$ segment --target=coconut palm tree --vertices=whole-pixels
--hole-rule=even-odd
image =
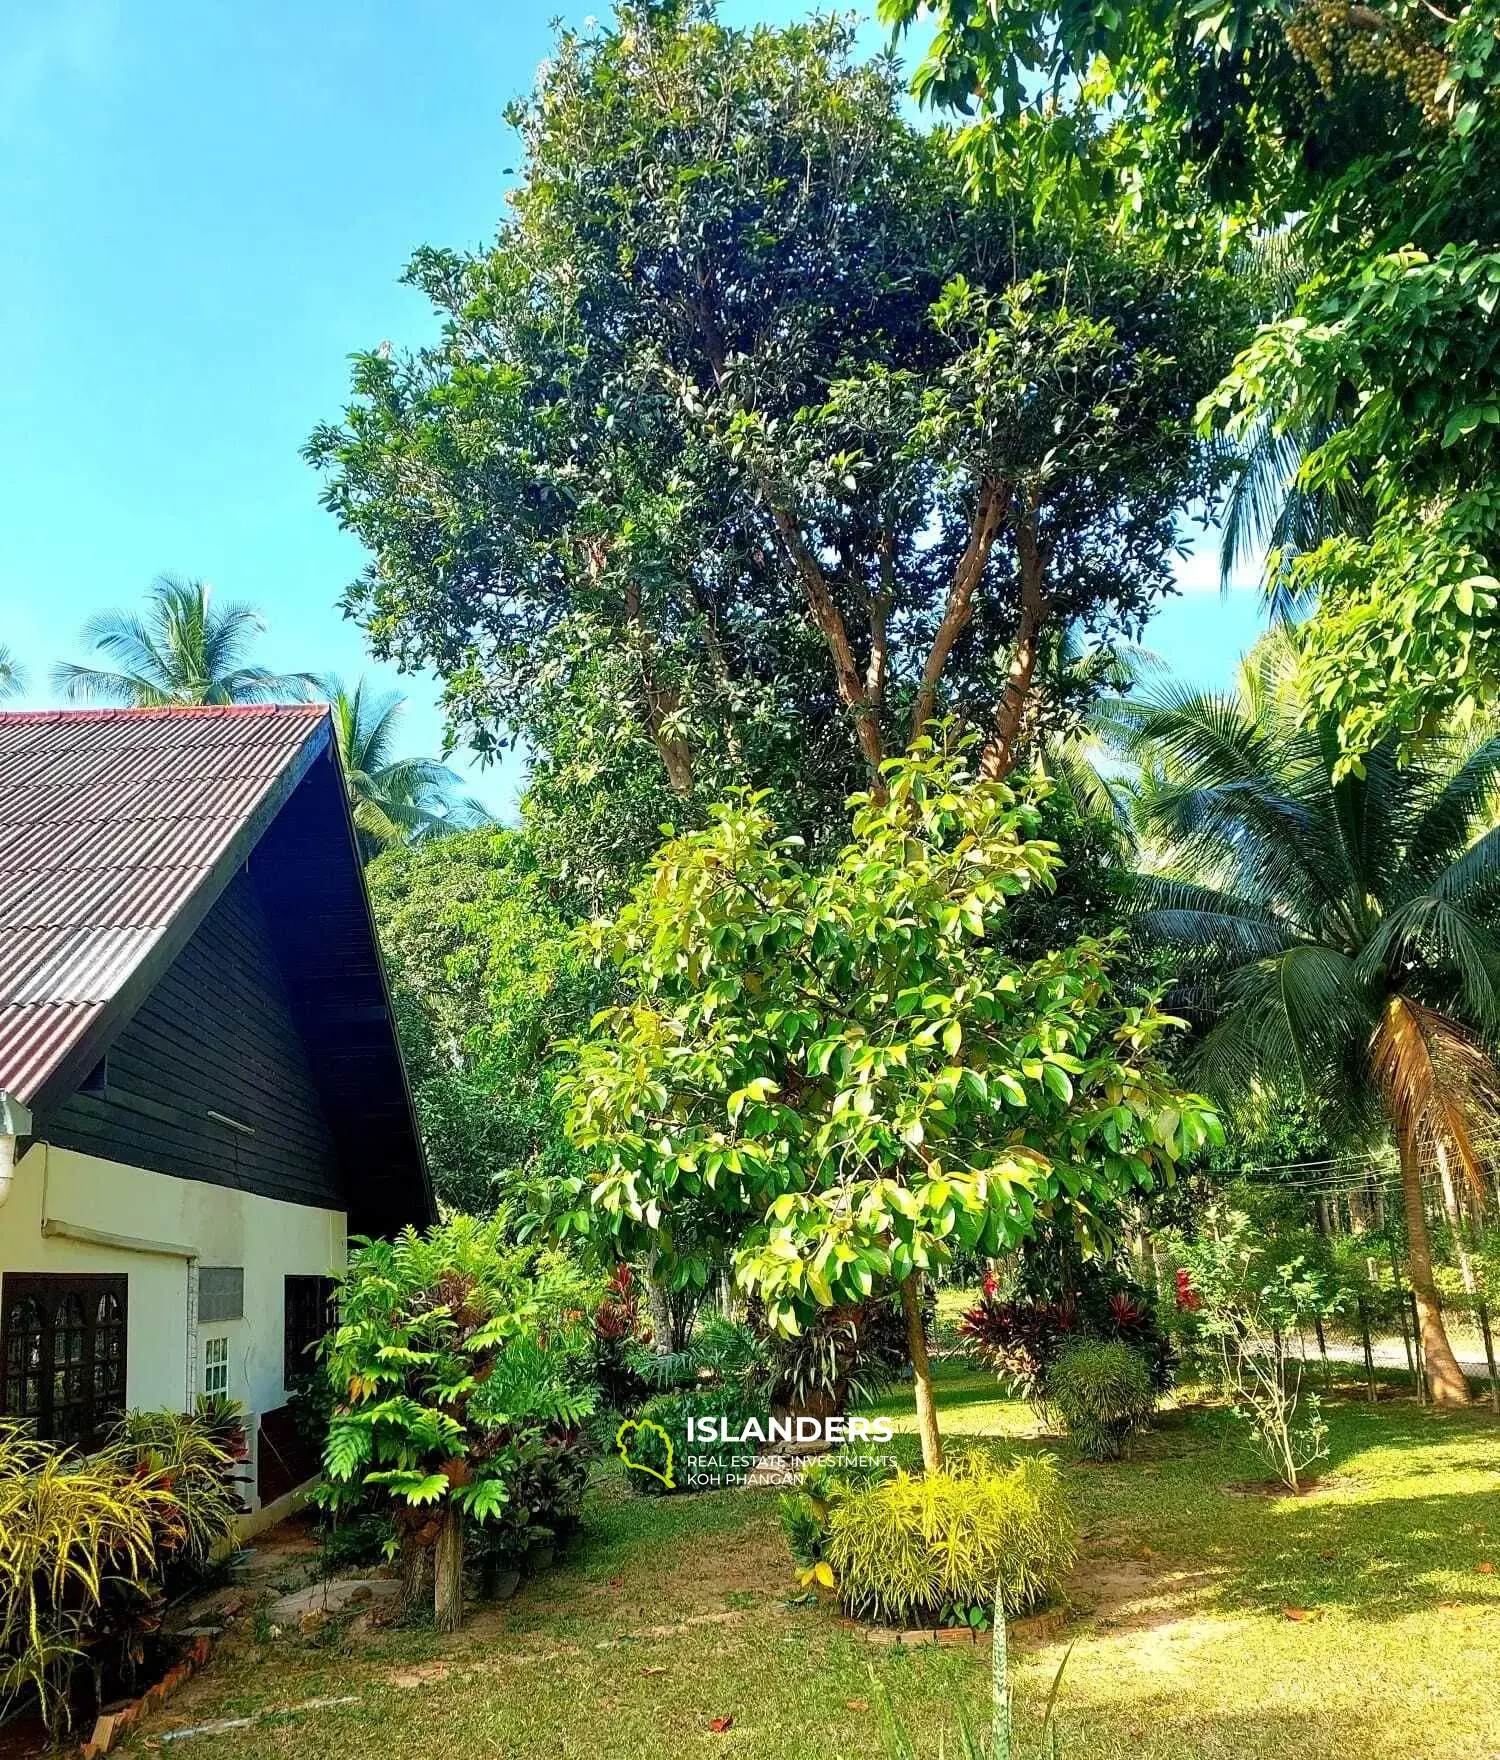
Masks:
[[[1278,631],[1247,656],[1236,693],[1210,696],[1167,685],[1125,711],[1127,749],[1153,766],[1137,810],[1160,868],[1139,877],[1136,893],[1142,930],[1177,950],[1207,1028],[1196,1052],[1195,1079],[1231,1106],[1272,1087],[1302,1093],[1352,1126],[1382,1114],[1399,1151],[1411,1275],[1433,1399],[1458,1404],[1469,1396],[1446,1334],[1435,1287],[1422,1178],[1434,1160],[1462,1169],[1478,1195],[1486,1193],[1481,1146],[1500,1120],[1500,1073],[1487,1048],[1500,1025],[1500,838],[1496,809],[1500,733],[1433,743],[1403,763],[1391,742],[1368,754],[1362,774],[1335,779],[1339,749],[1335,727],[1307,711],[1299,689],[1295,640]]]
[[[181,704],[230,704],[306,699],[311,682],[305,675],[281,675],[245,663],[246,652],[266,627],[258,611],[243,603],[214,604],[208,583],[161,577],[152,584],[144,616],[113,609],[98,614],[83,627],[82,638],[110,667],[60,663],[52,673],[54,687],[69,700],[141,707]]]
[[[13,656],[8,646],[0,642],[0,699],[19,694],[25,687],[25,674],[23,669]]]
[[[394,757],[395,735],[406,702],[398,693],[372,693],[362,677],[350,689],[334,676],[319,681],[319,690],[329,703],[335,736],[363,857],[367,862],[383,849],[399,844],[414,844],[488,822],[489,816],[478,802],[457,796],[460,778],[435,760]]]

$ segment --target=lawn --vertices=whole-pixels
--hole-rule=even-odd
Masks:
[[[1065,1618],[1018,1635],[1012,1658],[1023,1753],[1063,1655],[1072,1647],[1058,1700],[1062,1760],[1181,1760],[1193,1756],[1466,1760],[1500,1754],[1500,1713],[1493,1692],[1500,1650],[1500,1423],[1486,1411],[1444,1416],[1402,1400],[1371,1409],[1352,1396],[1330,1403],[1332,1455],[1314,1492],[1295,1500],[1249,1488],[1259,1472],[1222,1409],[1170,1410],[1124,1464],[1087,1467],[1038,1431],[1027,1407],[999,1400],[988,1376],[952,1369],[939,1391],[948,1436],[999,1449],[1055,1449],[1061,1456],[1085,1536]],[[986,1715],[988,1652],[929,1647],[908,1652],[874,1647],[826,1606],[799,1607],[771,1492],[732,1491],[669,1499],[634,1499],[608,1474],[589,1496],[585,1536],[569,1561],[502,1608],[478,1609],[460,1637],[331,1626],[311,1639],[240,1620],[210,1669],[126,1750],[140,1753],[177,1727],[336,1699],[228,1732],[173,1740],[171,1754],[469,1760],[470,1756],[783,1760],[881,1754],[877,1680],[934,1754],[959,1701]],[[908,1401],[886,1408],[910,1423]]]

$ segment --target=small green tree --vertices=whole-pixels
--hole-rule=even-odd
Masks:
[[[1000,783],[972,783],[963,758],[941,755],[924,739],[913,756],[883,765],[884,795],[855,795],[852,838],[828,867],[813,871],[771,821],[762,796],[747,793],[717,807],[706,829],[667,842],[626,908],[594,932],[600,956],[614,961],[629,999],[597,1016],[562,1084],[569,1132],[590,1166],[566,1225],[601,1236],[626,1257],[652,1250],[670,1281],[704,1281],[709,1252],[733,1250],[739,1285],[762,1298],[771,1326],[794,1334],[814,1309],[866,1299],[880,1286],[901,1291],[926,1465],[939,1467],[941,1450],[919,1307],[919,1280],[959,1247],[994,1255],[1026,1236],[1042,1217],[1063,1218],[1086,1247],[1107,1235],[1117,1202],[1171,1174],[1175,1161],[1219,1133],[1207,1104],[1174,1088],[1152,1054],[1174,1021],[1117,993],[1111,943],[1088,938],[1024,964],[1001,946],[1008,900],[1054,878],[1056,849],[1034,837],[1036,811]]]
[[[1255,1451],[1289,1490],[1298,1492],[1301,1472],[1327,1454],[1327,1429],[1317,1394],[1301,1395],[1303,1364],[1291,1344],[1304,1323],[1336,1313],[1341,1302],[1331,1280],[1310,1267],[1303,1255],[1279,1254],[1244,1213],[1214,1209],[1207,1212],[1195,1241],[1176,1240],[1172,1254],[1188,1275],[1193,1325],[1215,1352],[1224,1389],[1233,1398],[1235,1415],[1246,1425]]]
[[[505,1219],[456,1218],[422,1236],[409,1229],[394,1241],[362,1240],[352,1257],[341,1290],[341,1322],[328,1347],[325,1361],[337,1400],[325,1448],[326,1501],[333,1505],[375,1490],[395,1500],[409,1605],[424,1576],[426,1548],[435,1544],[434,1611],[439,1630],[455,1630],[463,1619],[464,1518],[483,1525],[507,1509],[516,1480],[542,1449],[548,1425],[575,1425],[592,1410],[592,1396],[574,1367],[585,1346],[581,1330],[574,1339],[563,1317],[579,1303],[575,1276],[565,1267],[543,1265],[536,1253],[505,1246]]]

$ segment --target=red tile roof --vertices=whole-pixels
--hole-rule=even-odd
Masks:
[[[165,940],[184,941],[330,735],[325,705],[297,704],[0,713],[0,1091],[28,1104],[108,1008],[124,1000],[149,957]]]

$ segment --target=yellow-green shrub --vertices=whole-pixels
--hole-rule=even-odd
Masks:
[[[1049,1369],[1045,1383],[1046,1405],[1061,1422],[1084,1458],[1101,1461],[1121,1458],[1126,1437],[1149,1420],[1157,1400],[1146,1359],[1123,1343],[1087,1340],[1070,1346]]]
[[[992,1604],[997,1584],[1007,1613],[1021,1613],[1053,1597],[1076,1555],[1077,1531],[1055,1463],[1049,1458],[1026,1458],[1004,1469],[978,1454],[955,1457],[942,1472],[920,1476],[902,1473],[876,1486],[846,1493],[830,1509],[826,1552],[844,1608],[856,1616],[905,1625],[944,1622]]]
[[[68,1727],[73,1673],[89,1661],[99,1674],[127,1672],[142,1657],[144,1637],[159,1624],[160,1581],[172,1563],[201,1564],[232,1530],[236,1505],[227,1481],[234,1465],[230,1453],[205,1433],[203,1420],[172,1414],[133,1414],[110,1445],[88,1457],[35,1437],[19,1425],[0,1422],[0,1724],[20,1702],[33,1702],[54,1731]]]

